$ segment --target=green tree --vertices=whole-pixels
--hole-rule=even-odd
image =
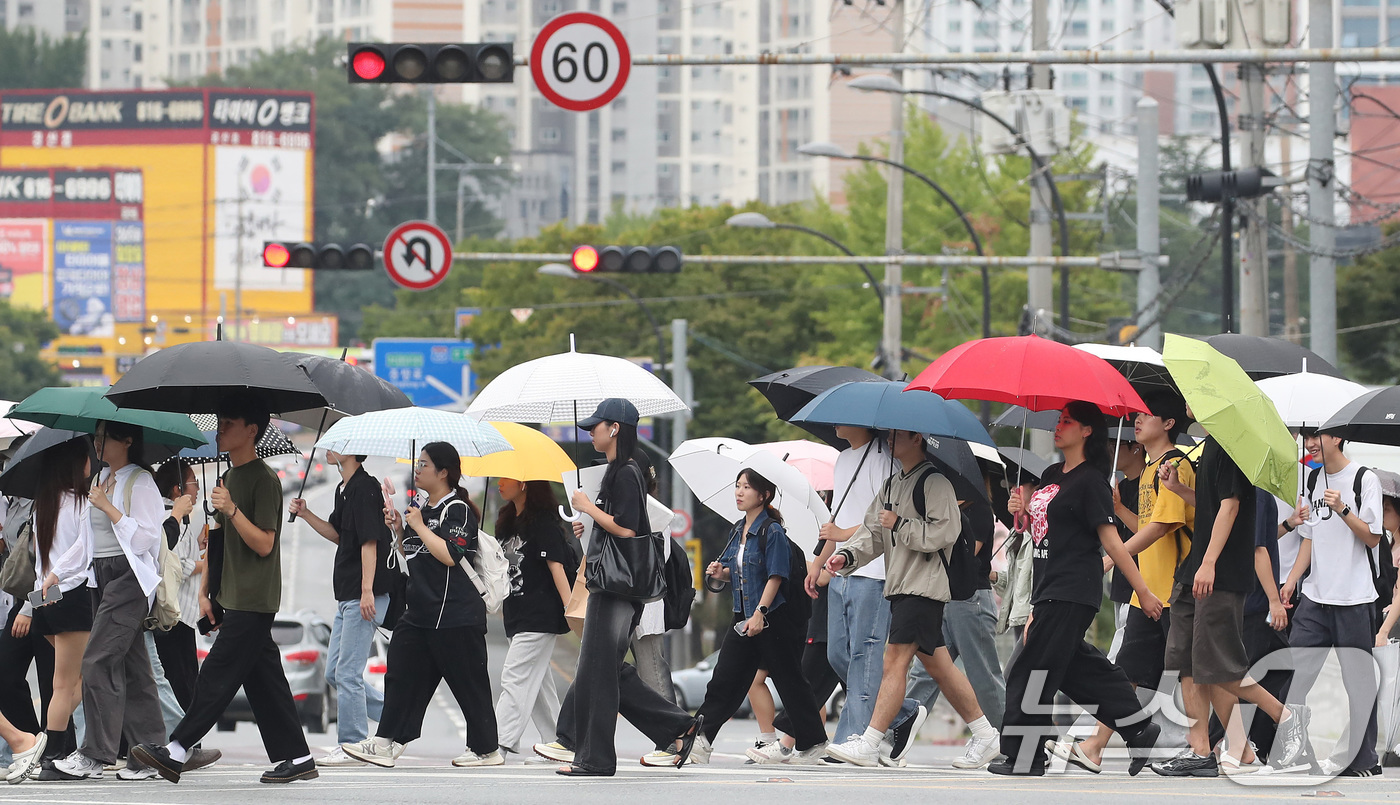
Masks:
[[[30,28],[7,30],[0,26],[0,89],[69,88],[83,86],[87,60],[87,41],[85,33],[55,40]]]
[[[64,385],[61,375],[55,365],[40,357],[40,348],[58,337],[59,331],[46,311],[14,307],[7,301],[0,299],[0,343],[7,347],[0,350],[0,399],[19,401],[41,387]]]
[[[1395,279],[1400,275],[1400,247],[1394,247],[1359,258],[1338,268],[1338,320],[1343,327],[1365,325],[1378,322],[1392,322],[1400,309],[1400,290]],[[1400,328],[1391,324],[1341,334],[1339,340],[1346,366],[1355,380],[1378,384],[1395,384],[1400,376]],[[1400,224],[1392,223],[1383,229],[1388,237],[1400,229]]]

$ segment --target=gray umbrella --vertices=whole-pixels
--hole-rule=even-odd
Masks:
[[[412,401],[403,391],[363,368],[340,359],[301,353],[286,353],[327,399],[328,406],[281,413],[280,419],[320,432],[343,418],[371,412],[412,406]]]
[[[8,462],[6,470],[0,474],[0,493],[32,499],[37,497],[41,470],[48,450],[74,440],[82,440],[86,446],[91,464],[90,473],[96,475],[101,465],[88,435],[73,431],[45,427],[33,434],[15,453]]]

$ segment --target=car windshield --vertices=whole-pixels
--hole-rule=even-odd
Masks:
[[[286,646],[299,644],[304,640],[305,630],[303,625],[297,622],[281,621],[275,621],[270,631],[275,643],[280,646]]]

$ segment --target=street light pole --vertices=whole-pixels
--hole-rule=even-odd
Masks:
[[[622,292],[632,300],[645,316],[652,328],[657,342],[657,359],[661,368],[665,370],[667,356],[661,326],[650,309],[637,294],[624,284],[603,276],[592,274],[579,274],[570,267],[559,263],[551,263],[540,266],[537,270],[537,274],[570,279],[586,279],[599,282]]]
[[[823,232],[806,226],[788,223],[774,222],[762,213],[754,212],[738,213],[726,220],[727,225],[740,228],[781,229],[801,232],[820,238],[848,256],[856,256],[847,246]],[[867,265],[862,262],[857,264],[866,277],[879,302],[883,305],[884,295],[880,285]]]

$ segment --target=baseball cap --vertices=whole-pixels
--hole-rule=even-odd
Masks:
[[[615,422],[636,427],[639,420],[639,413],[634,404],[624,398],[607,398],[600,403],[592,415],[578,422],[578,427],[583,430],[590,430],[601,422]]]

